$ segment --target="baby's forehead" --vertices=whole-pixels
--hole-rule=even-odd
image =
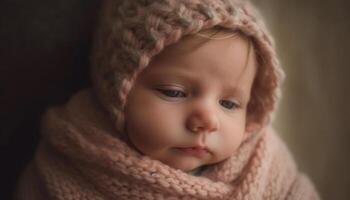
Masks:
[[[206,65],[210,65],[214,67],[207,67],[207,69],[212,70],[213,75],[222,72],[221,77],[229,76],[233,76],[237,74],[237,71],[244,71],[250,65],[255,65],[255,54],[251,43],[241,37],[229,38],[222,40],[203,40],[203,38],[199,38],[192,36],[187,38],[167,47],[159,54],[152,58],[151,62],[145,69],[146,73],[158,73],[160,76],[163,73],[170,73],[173,71],[178,71],[181,73],[186,73],[186,71],[201,71]],[[238,68],[237,70],[230,70]],[[219,70],[220,68],[225,70]]]
[[[139,79],[148,82],[153,82],[157,81],[166,83],[170,80],[181,83],[185,83],[188,85],[196,85],[196,83],[209,82],[213,87],[225,90],[228,88],[232,90],[238,88],[242,90],[248,90],[248,94],[255,75],[255,62],[253,61],[254,57],[249,52],[249,45],[246,41],[236,38],[232,38],[229,40],[224,40],[220,41],[212,40],[208,41],[191,51],[186,49],[186,53],[181,52],[177,54],[180,48],[178,45],[169,47],[169,51],[156,57],[144,70],[140,75]],[[193,42],[191,41],[184,41],[187,42]],[[185,44],[186,47],[188,43]]]
[[[208,37],[208,38],[202,36],[194,35],[196,34],[186,36],[179,41],[166,47],[157,55],[151,60],[155,60],[162,59],[172,57],[177,57],[185,55],[192,53],[196,51],[205,45],[206,45],[212,41],[217,41],[230,45],[237,43],[242,43],[247,44],[249,43],[247,37],[243,36],[242,34],[238,33],[231,32],[231,36],[230,34],[228,38],[226,32],[221,33],[219,32],[217,37],[212,39]],[[219,50],[223,50],[212,45],[210,48],[213,49]],[[218,38],[222,38],[223,39],[218,39]],[[222,35],[222,37],[219,36]]]

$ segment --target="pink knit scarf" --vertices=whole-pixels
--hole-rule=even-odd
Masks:
[[[24,173],[18,189],[18,199],[136,199],[243,199],[251,200],[266,199],[319,199],[312,185],[306,177],[298,173],[293,160],[288,151],[280,139],[269,129],[253,135],[245,141],[232,157],[218,164],[208,167],[200,177],[193,176],[182,171],[174,169],[160,162],[138,153],[117,137],[111,121],[102,110],[90,90],[85,90],[74,96],[67,105],[49,110],[44,117],[43,124],[43,138],[37,151],[34,160]]]

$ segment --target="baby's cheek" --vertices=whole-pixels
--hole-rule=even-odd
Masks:
[[[130,126],[129,130],[130,137],[134,138],[150,145],[158,146],[170,139],[169,138],[171,136],[167,133],[173,129],[172,124],[168,121],[166,116],[164,116],[164,113],[160,113],[155,110],[149,111],[151,110],[143,110],[138,113],[131,118],[128,119],[128,126]]]
[[[241,123],[237,122],[235,123],[231,123],[236,125],[230,125],[223,130],[221,140],[221,145],[223,149],[224,152],[226,152],[226,154],[232,154],[237,151],[242,142],[245,130],[245,127],[243,122]]]

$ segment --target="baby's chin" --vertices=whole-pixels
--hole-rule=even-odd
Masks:
[[[189,172],[194,170],[200,167],[207,165],[208,163],[195,159],[192,158],[192,159],[171,160],[167,161],[161,161],[164,163],[173,168],[181,170],[185,172]]]
[[[165,161],[163,160],[162,162],[173,168],[181,170],[185,172],[190,172],[197,169],[201,167],[209,166],[210,165],[214,165],[223,162],[229,158],[226,158],[218,160],[204,160],[192,158],[187,158],[189,159],[174,160],[176,159]]]

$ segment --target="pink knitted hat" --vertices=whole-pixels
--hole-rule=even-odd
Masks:
[[[95,91],[101,103],[111,115],[118,130],[123,128],[124,120],[123,111],[127,96],[138,73],[148,66],[151,59],[169,45],[177,42],[186,35],[193,34],[202,30],[219,26],[234,31],[238,31],[250,38],[254,47],[258,63],[257,75],[254,81],[251,99],[248,106],[248,115],[251,114],[254,121],[261,125],[265,125],[276,105],[279,94],[278,86],[284,76],[280,68],[275,53],[273,42],[264,25],[262,18],[252,4],[245,0],[106,0],[101,15],[101,23],[97,33],[95,44],[92,54],[92,75]]]

